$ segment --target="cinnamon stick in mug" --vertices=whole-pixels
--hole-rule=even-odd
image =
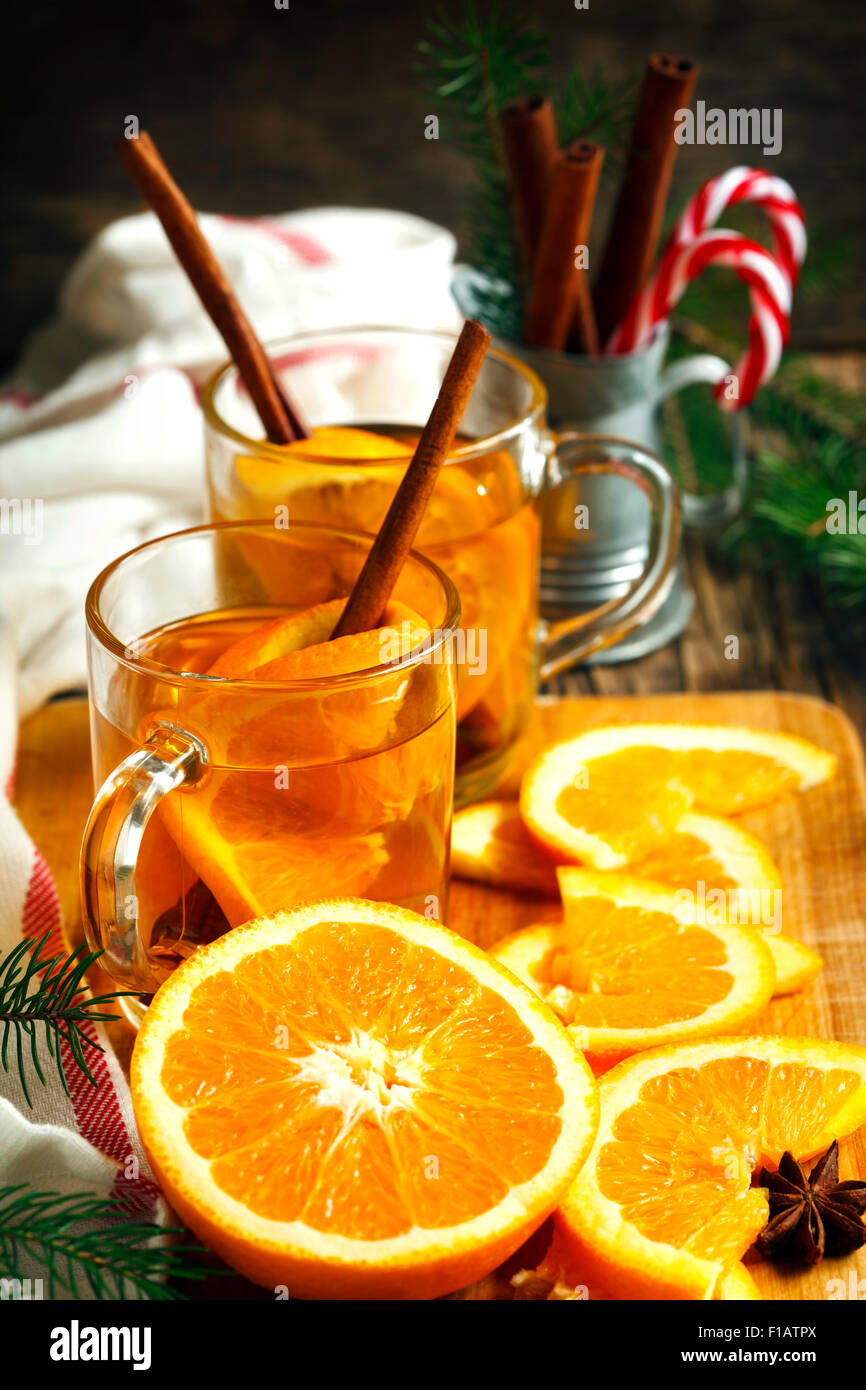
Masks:
[[[505,164],[508,174],[515,229],[525,267],[530,270],[534,261],[546,206],[552,170],[558,154],[558,149],[553,108],[549,98],[534,96],[509,103],[500,114]]]
[[[677,146],[674,138],[676,112],[690,105],[699,67],[690,59],[657,53],[649,59],[640,95],[621,187],[593,296],[600,338],[604,344],[623,317],[649,275],[658,244]]]
[[[137,137],[123,138],[117,143],[117,152],[145,200],[158,218],[179,261],[209,316],[222,337],[256,408],[270,443],[283,444],[309,437],[311,432],[277,380],[266,352],[236,298],[226,277],[201,229],[192,207],[170,174],[149,134],[141,130]]]
[[[433,492],[440,467],[453,446],[461,420],[490,342],[490,334],[478,321],[466,320],[447,368],[435,403],[411,459],[332,635],[331,639],[374,629],[378,624],[410,550],[428,502]]]
[[[574,321],[581,350],[590,353],[598,352],[598,340],[585,265],[576,264],[587,242],[604,151],[590,140],[578,140],[557,156],[552,175],[550,191],[534,265],[524,319],[524,341],[531,346],[563,350]]]

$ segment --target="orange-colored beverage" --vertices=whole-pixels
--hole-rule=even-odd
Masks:
[[[267,528],[234,526],[183,533],[132,553],[148,562],[166,552],[163,583],[140,567],[128,580],[141,586],[128,607],[130,620],[149,611],[147,580],[180,615],[139,633],[123,633],[120,654],[91,632],[91,704],[94,775],[97,788],[119,770],[94,812],[84,849],[85,901],[91,903],[91,932],[112,958],[112,934],[125,942],[127,898],[139,955],[114,972],[150,989],[199,944],[247,920],[317,899],[349,895],[396,903],[439,920],[445,915],[454,760],[454,666],[437,651],[343,674],[297,680],[225,678],[211,674],[235,645],[283,615],[304,611],[329,587],[344,596],[368,546],[317,528],[296,527],[284,537]],[[411,558],[404,581],[405,597],[427,625],[445,633],[455,625],[456,595],[434,570]],[[175,759],[191,751],[185,776],[170,790],[157,796]],[[214,601],[236,592],[238,603],[188,610],[212,591]],[[298,605],[282,600],[277,579],[303,599]],[[116,868],[127,856],[134,847],[132,879]],[[122,598],[124,559],[113,577]],[[266,601],[249,602],[257,588]]]
[[[536,679],[539,531],[537,511],[510,451],[502,449],[450,461],[441,472],[414,544],[454,581],[461,598],[462,617],[457,674],[457,775],[468,777],[465,799],[482,793],[502,768],[504,757],[524,727],[532,702]],[[315,430],[312,439],[282,448],[280,463],[236,453],[227,469],[218,441],[211,445],[212,465],[209,469],[209,511],[215,520],[278,517],[283,507],[288,525],[298,521],[377,532],[419,438],[419,430],[372,423],[363,429],[330,427]]]
[[[664,464],[646,451],[615,438],[551,432],[545,424],[546,389],[529,365],[493,345],[487,351],[461,420],[461,433],[442,468],[414,544],[454,581],[463,609],[459,643],[456,805],[487,797],[508,770],[510,754],[531,715],[537,683],[625,638],[657,610],[665,597],[677,556],[678,518],[674,486]],[[267,345],[275,375],[290,397],[302,405],[312,436],[281,447],[263,439],[261,423],[232,362],[215,373],[203,390],[207,503],[214,519],[260,518],[279,528],[304,520],[374,532],[380,525],[436,398],[456,341],[450,333],[382,327],[347,327],[303,333]],[[587,537],[600,555],[606,553],[603,537],[578,525],[576,504],[602,475],[637,493],[640,515],[650,521],[644,570],[639,547],[616,582],[618,597],[596,594],[590,566],[578,552]],[[577,540],[548,552],[540,585],[540,525],[536,509],[544,496]],[[548,621],[539,622],[539,592],[543,590]],[[594,511],[593,528],[606,524]]]

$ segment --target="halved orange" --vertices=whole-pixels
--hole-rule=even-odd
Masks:
[[[866,1049],[820,1039],[781,1037],[733,1037],[660,1048],[632,1057],[609,1072],[600,1082],[601,1122],[592,1152],[556,1216],[557,1235],[573,1267],[622,1298],[710,1298],[767,1222],[767,1191],[749,1186],[753,1170],[764,1165],[776,1166],[784,1149],[803,1160],[856,1130],[866,1118]]]
[[[450,1292],[488,1273],[522,1243],[554,1207],[589,1151],[597,1120],[597,1091],[588,1067],[552,1013],[505,969],[456,935],[402,909],[355,900],[316,903],[234,930],[202,949],[176,970],[155,996],[136,1042],[132,1065],[132,1099],[144,1146],[169,1202],[196,1234],[247,1278],[302,1298],[424,1298]]]
[[[558,870],[565,911],[564,924],[531,926],[506,938],[494,948],[494,956],[540,995],[560,1016],[597,1073],[635,1052],[659,1045],[722,1032],[742,1031],[768,1004],[776,980],[773,959],[760,933],[747,926],[682,920],[677,892],[637,878],[570,867]]]
[[[736,814],[767,803],[790,792],[809,788],[833,776],[837,759],[804,740],[788,734],[732,726],[662,723],[606,726],[549,747],[529,766],[521,787],[521,811],[528,828],[547,848],[598,869],[619,868],[647,857],[672,832],[687,808],[719,815]]]

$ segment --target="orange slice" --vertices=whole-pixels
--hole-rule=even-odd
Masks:
[[[488,800],[467,807],[455,813],[452,831],[452,871],[456,876],[487,883],[493,886],[553,898],[560,897],[555,865],[562,859],[546,851],[526,830],[517,801]]]
[[[559,1229],[555,1230],[552,1242],[537,1269],[521,1271],[510,1280],[516,1291],[515,1298],[554,1301],[616,1301],[618,1297],[615,1289],[606,1289],[596,1283],[591,1287],[586,1284],[586,1270],[575,1256],[567,1236],[563,1236],[561,1222]],[[737,1261],[720,1276],[713,1294],[714,1301],[761,1301],[762,1295],[748,1269]]]
[[[807,987],[823,969],[822,957],[811,948],[781,931],[782,880],[777,866],[762,842],[736,822],[719,817],[688,812],[681,818],[672,834],[659,846],[632,866],[633,873],[690,893],[711,917],[759,927],[773,956],[776,969],[775,995],[788,994]]]
[[[761,934],[751,928],[716,922],[688,923],[681,916],[678,895],[669,889],[625,875],[566,868],[558,870],[566,915],[564,924],[532,926],[497,943],[493,955],[541,996],[569,1026],[571,1034],[596,1071],[604,1071],[622,1058],[658,1045],[721,1032],[741,1031],[769,1002],[775,981],[775,965]]]
[[[323,602],[308,609],[271,620],[225,649],[209,668],[207,674],[232,679],[295,680],[351,674],[382,664],[400,651],[399,639],[406,637],[407,655],[429,634],[430,628],[423,618],[404,604],[393,600],[387,605],[380,626],[372,631],[329,640],[346,603],[345,597]]]
[[[438,895],[447,852],[439,825],[448,821],[441,800],[450,797],[450,775],[433,755],[451,747],[449,730],[435,722],[436,683],[406,691],[404,675],[396,667],[393,676],[339,695],[261,693],[235,688],[228,694],[211,685],[184,706],[184,724],[206,731],[219,753],[216,766],[191,789],[165,799],[160,810],[164,824],[188,863],[209,887],[232,926],[322,895],[380,897],[422,909],[429,894]],[[401,602],[388,604],[384,617],[389,626],[328,642],[346,600],[340,598],[268,623],[227,648],[207,672],[235,679],[276,681],[348,676],[394,659],[407,636],[410,649],[430,631],[420,616]],[[425,710],[412,703],[429,699],[431,726],[417,737],[407,738],[399,726],[424,729]]]
[[[723,815],[742,812],[827,780],[835,770],[836,758],[804,740],[788,734],[729,726],[661,723],[603,727],[546,748],[527,770],[521,789],[521,810],[528,828],[544,845],[574,860],[602,869],[618,868],[648,856],[670,833],[688,808]]]
[[[274,506],[287,503],[291,519],[377,532],[414,451],[415,443],[350,426],[316,427],[311,438],[285,447],[280,462],[239,455],[234,472],[238,495],[232,498],[232,514],[254,518],[273,514]],[[494,521],[499,498],[491,496],[483,478],[477,479],[458,463],[447,463],[440,471],[417,536],[417,550],[481,532]]]
[[[596,1088],[587,1066],[549,1009],[482,951],[414,914],[386,905],[347,900],[308,905],[228,933],[181,965],[154,997],[136,1042],[132,1065],[132,1096],[143,1143],[168,1200],[194,1232],[235,1268],[258,1283],[304,1298],[429,1298],[462,1287],[494,1269],[541,1223],[565,1191],[591,1145],[597,1120]]]
[[[714,1297],[715,1301],[760,1301],[762,1296],[756,1283],[746,1266],[738,1262],[725,1271],[718,1283]]]
[[[249,515],[266,515],[274,500],[292,503],[294,494],[307,489],[323,491],[325,502],[347,490],[363,487],[371,481],[385,484],[393,494],[400,477],[398,462],[408,463],[413,448],[404,441],[359,428],[342,426],[317,426],[310,437],[284,447],[280,462],[243,455],[235,459],[235,478],[251,501]],[[324,475],[321,466],[333,460],[345,460],[347,467],[341,467],[335,462]],[[310,520],[310,517],[297,515],[296,519]]]
[[[717,1039],[656,1049],[631,1058],[610,1071],[600,1082],[601,1120],[594,1148],[558,1213],[555,1227],[571,1264],[621,1298],[712,1298],[723,1276],[736,1265],[768,1219],[766,1190],[750,1187],[751,1171],[766,1164],[776,1165],[784,1149],[803,1160],[856,1130],[866,1117],[866,1049],[820,1039],[751,1037]]]
[[[633,874],[673,888],[693,891],[707,907],[719,920],[761,927],[776,967],[775,995],[788,994],[807,987],[821,971],[824,961],[813,949],[778,930],[782,883],[777,866],[761,841],[734,822],[723,818],[686,812],[664,841],[630,867]],[[556,866],[564,857],[544,848],[527,832],[516,801],[492,800],[466,808],[454,816],[452,839],[452,868],[455,875],[508,889],[553,898],[560,897]]]

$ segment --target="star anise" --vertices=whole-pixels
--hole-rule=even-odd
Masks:
[[[866,1210],[866,1182],[855,1180],[838,1182],[838,1142],[834,1142],[818,1160],[807,1177],[803,1168],[790,1152],[784,1152],[776,1172],[763,1169],[758,1183],[769,1191],[770,1220],[757,1239],[758,1250],[768,1258],[788,1254],[797,1256],[807,1265],[817,1264],[825,1254],[848,1254],[866,1244],[866,1225],[861,1218]]]

